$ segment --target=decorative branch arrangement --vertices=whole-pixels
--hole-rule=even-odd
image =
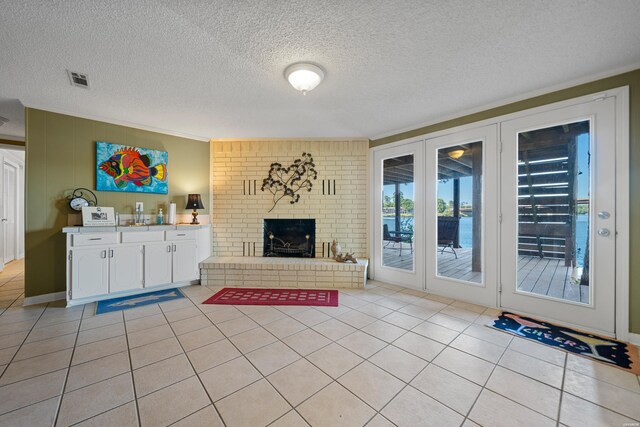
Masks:
[[[312,155],[305,152],[288,167],[283,167],[281,163],[276,162],[271,164],[268,177],[263,180],[261,191],[269,190],[273,195],[273,206],[268,212],[272,211],[280,200],[285,197],[291,197],[290,204],[294,204],[298,202],[300,198],[299,192],[305,189],[310,192],[313,186],[311,180],[317,180],[317,173]]]

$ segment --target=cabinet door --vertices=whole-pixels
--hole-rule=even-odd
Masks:
[[[143,268],[142,245],[134,245],[132,246],[119,246],[109,249],[110,276],[109,281],[109,293],[121,291],[143,288]]]
[[[173,254],[173,282],[178,282],[189,281],[198,279],[197,246],[195,241],[177,241],[172,242]]]
[[[154,286],[172,283],[172,255],[170,242],[160,242],[158,243],[149,243],[144,245],[144,287],[147,288]]]
[[[71,267],[71,281],[72,299],[82,298],[107,294],[109,291],[109,260],[107,257],[109,248],[105,247],[99,248],[73,249],[72,254]]]

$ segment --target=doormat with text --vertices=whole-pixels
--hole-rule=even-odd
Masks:
[[[325,306],[338,306],[338,290],[332,290],[306,289],[238,288],[224,288],[202,303],[206,304],[252,305]]]
[[[122,310],[134,308],[150,304],[160,303],[184,297],[181,291],[176,288],[151,292],[148,293],[110,299],[97,302],[96,309],[96,315]]]
[[[489,322],[487,326],[502,330],[518,336],[585,357],[631,372],[636,375],[640,375],[640,367],[638,355],[638,347],[626,343],[561,326],[507,312],[503,312],[498,318]]]

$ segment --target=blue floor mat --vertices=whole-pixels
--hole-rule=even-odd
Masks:
[[[139,307],[147,305],[160,303],[184,297],[183,293],[176,288],[129,296],[110,299],[97,302],[96,310],[96,314],[102,314],[111,312]]]

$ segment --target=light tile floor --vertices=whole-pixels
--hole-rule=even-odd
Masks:
[[[22,264],[12,262],[0,276],[0,426],[243,426],[431,426],[528,426],[563,425],[588,426],[638,425],[640,418],[640,384],[637,376],[483,327],[497,311],[370,280],[367,290],[340,290],[340,308],[227,306],[199,304],[218,289],[196,286],[184,288],[188,298],[95,317],[93,304],[66,309],[61,302],[22,308]]]

